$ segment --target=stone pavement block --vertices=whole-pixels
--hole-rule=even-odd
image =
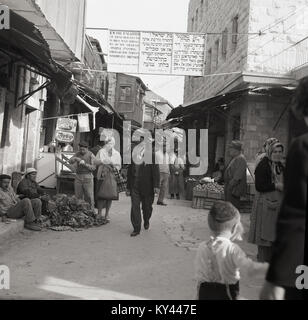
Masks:
[[[24,221],[22,220],[18,220],[16,221],[12,221],[8,223],[6,223],[0,222],[0,243],[2,243],[10,238],[14,236],[20,232],[24,229]]]

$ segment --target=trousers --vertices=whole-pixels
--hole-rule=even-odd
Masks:
[[[141,228],[141,220],[142,222],[141,214],[141,210],[140,206],[142,206],[142,212],[144,223],[148,223],[152,215],[153,207],[152,207],[154,200],[154,194],[149,196],[142,196],[137,188],[133,188],[131,192],[131,222],[133,226],[135,232],[140,232]]]
[[[19,219],[25,217],[25,223],[31,223],[37,219],[41,216],[42,208],[42,203],[40,199],[31,199],[25,198],[20,201],[14,206],[9,209],[7,213],[7,217],[13,219]]]
[[[77,174],[75,180],[74,185],[75,191],[75,195],[77,199],[83,199],[90,204],[93,209],[94,207],[94,187],[93,176],[89,174]]]
[[[239,281],[235,284],[230,285],[217,283],[204,282],[200,284],[199,293],[199,300],[237,300],[237,299],[239,295]]]

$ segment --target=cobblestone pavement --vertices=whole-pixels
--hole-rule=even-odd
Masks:
[[[121,196],[120,200],[113,203],[111,213],[111,224],[78,232],[58,232],[47,230],[43,232],[31,232],[26,230],[14,238],[0,245],[0,264],[8,265],[11,273],[11,290],[0,293],[0,298],[9,299],[110,299],[114,300],[129,299],[189,300],[194,299],[196,292],[194,278],[194,263],[195,251],[199,243],[209,237],[209,232],[206,221],[207,211],[203,210],[195,210],[191,208],[191,203],[186,201],[168,200],[168,207],[154,206],[154,210],[149,231],[142,230],[141,234],[135,238],[129,237],[132,230],[130,222],[130,200],[126,197]],[[260,284],[250,279],[243,279],[241,286],[242,294],[246,299],[257,299]],[[255,256],[255,248],[243,241],[242,246],[251,256]],[[244,219],[247,230],[247,215]]]
[[[175,200],[169,200],[172,206],[176,206],[176,209],[168,208],[168,215],[164,215],[164,229],[166,234],[177,247],[185,248],[186,250],[195,252],[201,242],[209,239],[210,231],[208,227],[207,220],[208,211],[201,209],[191,209],[191,203],[187,201],[176,202]],[[263,282],[262,279],[248,279],[243,276],[241,283],[241,297],[248,299],[258,299],[258,294]],[[241,219],[245,231],[243,241],[239,242],[238,243],[248,256],[256,261],[257,247],[247,242],[248,233],[250,222],[250,214],[242,214]]]

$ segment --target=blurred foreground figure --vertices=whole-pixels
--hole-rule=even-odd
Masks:
[[[308,157],[308,134],[304,134],[294,140],[290,148],[287,158],[285,175],[284,196],[278,219],[276,240],[273,246],[272,258],[266,280],[267,280],[261,292],[260,298],[264,300],[302,300],[305,292],[296,287],[297,278],[301,275],[296,273],[296,269],[304,263],[305,229],[306,222],[307,202]],[[302,79],[297,89],[295,97],[295,102],[292,110],[297,118],[304,119],[308,127],[308,77]]]

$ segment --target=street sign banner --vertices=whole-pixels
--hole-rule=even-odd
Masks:
[[[134,31],[109,30],[108,72],[114,72],[144,74],[174,75],[197,76],[203,76],[205,63],[206,38],[206,34],[182,33]]]

